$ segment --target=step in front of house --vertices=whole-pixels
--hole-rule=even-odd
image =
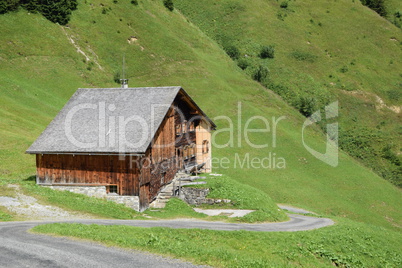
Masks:
[[[183,178],[190,177],[185,173],[180,172],[176,173],[175,177],[170,183],[163,187],[159,193],[156,198],[150,205],[151,208],[164,208],[169,199],[174,196],[174,188],[178,187],[180,183],[179,182],[178,180]]]

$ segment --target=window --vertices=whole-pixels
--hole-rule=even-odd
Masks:
[[[117,185],[109,185],[107,186],[106,187],[107,193],[114,193],[118,194],[118,189]]]
[[[181,127],[182,127],[181,124],[177,124],[176,127],[176,134],[177,136],[181,135],[181,130],[182,132]]]
[[[208,140],[204,140],[202,144],[202,153],[205,154],[209,152],[209,142]]]
[[[185,147],[184,145],[183,153],[184,159],[187,159],[189,155],[189,149],[188,151],[189,148],[187,144]]]
[[[164,185],[165,182],[166,172],[162,172],[164,173],[161,173],[161,177],[160,182],[161,185]]]
[[[193,142],[190,146],[191,154],[190,152],[191,156],[191,157],[195,157],[196,151],[196,144],[194,143]]]
[[[188,127],[189,127],[189,132],[194,132],[195,130],[195,126],[194,121],[191,121]]]
[[[181,128],[182,132],[183,133],[187,133],[187,121],[185,120],[182,124],[182,130]]]

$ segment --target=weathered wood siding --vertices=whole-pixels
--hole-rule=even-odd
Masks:
[[[65,184],[72,185],[76,184],[83,185],[118,185],[118,190],[120,195],[139,195],[139,170],[137,162],[138,158],[133,156],[103,155],[75,155],[37,154],[37,180],[39,184],[50,184],[54,185],[61,184]]]
[[[176,158],[175,143],[175,131],[174,110],[172,107],[165,117],[162,124],[160,125],[149,149],[148,149],[144,158],[141,170],[140,193],[140,208],[143,209],[147,207],[149,202],[151,202],[163,186],[164,185],[172,181],[178,169],[178,162]]]
[[[206,167],[207,172],[211,171],[210,159],[211,155],[211,133],[210,124],[200,118],[198,108],[184,95],[178,94],[156,133],[144,156],[138,157],[111,155],[91,155],[51,154],[37,155],[37,180],[39,184],[92,185],[117,185],[119,195],[135,195],[140,197],[140,209],[142,210],[148,207],[150,202],[154,199],[163,186],[172,181],[177,171],[185,165],[207,162]],[[207,150],[205,150],[204,141],[208,141]],[[179,109],[181,116],[177,115]],[[198,120],[192,120],[197,116]],[[178,107],[177,111],[174,107]]]

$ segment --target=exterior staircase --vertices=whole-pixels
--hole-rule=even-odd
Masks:
[[[151,203],[149,207],[152,208],[164,208],[169,199],[174,196],[179,196],[180,192],[179,188],[182,186],[187,185],[204,184],[207,182],[193,182],[193,180],[202,178],[206,178],[204,177],[194,176],[190,176],[190,175],[182,171],[178,171],[180,172],[177,172],[173,180],[168,184],[163,187],[157,196],[155,200]]]
[[[188,174],[178,171],[180,172],[177,172],[173,180],[168,184],[163,187],[157,196],[155,200],[151,203],[149,207],[152,208],[164,208],[166,204],[169,200],[171,197],[175,196],[175,190],[179,185],[179,181],[180,179],[188,177]]]

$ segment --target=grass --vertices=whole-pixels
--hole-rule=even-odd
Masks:
[[[10,213],[4,211],[5,209],[1,207],[0,208],[0,221],[10,221],[14,219],[13,216],[14,215],[8,214]]]
[[[195,212],[188,204],[181,200],[177,198],[171,198],[163,209],[147,209],[144,213],[149,216],[158,219],[163,219],[186,218],[195,218],[207,220],[211,220],[211,218],[204,214]]]
[[[340,134],[347,133],[358,127],[365,127],[371,130],[381,122],[386,121],[386,125],[381,128],[380,140],[369,144],[365,146],[379,153],[390,142],[393,146],[392,151],[399,156],[402,146],[399,126],[402,122],[398,113],[388,112],[388,108],[376,109],[378,105],[376,98],[369,98],[363,103],[356,104],[356,95],[346,95],[345,91],[365,92],[377,95],[389,106],[395,105],[400,107],[402,103],[396,92],[402,92],[401,76],[402,62],[395,59],[402,59],[402,33],[400,29],[357,1],[344,0],[335,2],[321,1],[286,1],[286,9],[281,7],[283,2],[274,0],[266,1],[261,0],[244,3],[232,0],[219,1],[207,0],[193,1],[177,0],[175,5],[187,18],[211,38],[223,46],[228,43],[240,51],[240,66],[246,61],[249,65],[243,72],[253,78],[257,66],[266,66],[270,71],[268,77],[260,82],[278,94],[291,105],[302,111],[303,99],[310,98],[313,104],[312,112],[338,99],[342,111],[337,119],[340,125]],[[371,154],[369,159],[356,158],[369,167],[373,168],[376,173],[398,186],[402,186],[402,171],[400,167],[383,158],[381,153]],[[260,49],[266,44],[272,44],[275,48],[275,59],[259,59]],[[399,7],[402,15],[401,1],[389,0],[385,2],[392,16]],[[342,149],[354,156],[354,148],[345,145]],[[359,141],[359,135],[354,135],[350,137],[356,145]],[[355,110],[360,111],[354,118],[349,114]],[[352,29],[344,25],[356,25]],[[371,107],[371,111],[367,111],[367,107]]]
[[[11,188],[13,187],[9,187],[6,185],[2,185],[0,189],[0,196],[9,197],[15,197],[16,195],[15,189]]]
[[[14,197],[16,196],[15,189],[12,188],[7,186],[10,183],[15,182],[15,180],[9,179],[7,180],[0,180],[0,197]],[[18,218],[17,216],[12,213],[4,207],[0,206],[0,221],[8,221],[17,220]]]
[[[229,204],[223,203],[212,205],[202,205],[201,207],[209,209],[220,208],[242,209],[257,210],[241,218],[236,219],[237,221],[246,222],[262,222],[267,221],[271,222],[280,221],[284,221],[289,218],[283,213],[266,193],[248,185],[240,183],[231,179],[227,176],[217,177],[205,175],[207,184],[205,185],[194,185],[189,187],[202,188],[209,188],[210,191],[207,197],[217,199],[228,199],[232,201]]]
[[[207,220],[217,220],[235,222],[245,222],[249,223],[264,222],[269,222],[284,221],[288,219],[285,213],[280,209],[276,205],[267,194],[248,185],[243,184],[231,179],[226,176],[222,177],[218,177],[208,176],[207,183],[206,185],[194,185],[190,187],[199,188],[209,188],[210,191],[207,197],[209,198],[222,199],[230,199],[232,203],[228,204],[223,203],[212,205],[202,205],[201,208],[212,209],[223,209],[227,208],[234,209],[242,209],[257,210],[249,214],[248,214],[243,217],[229,218],[222,216],[217,216],[209,217],[204,214],[195,212],[191,206],[177,198],[170,199],[165,208],[156,210],[150,209],[144,212],[149,216],[162,219],[173,218],[197,218]]]
[[[227,56],[215,39],[219,34],[219,41],[231,42],[254,61],[268,67],[273,85],[285,85],[288,94],[306,92],[341,101],[340,128],[352,128],[359,122],[371,130],[379,124],[395,145],[394,150],[401,147],[395,134],[399,127],[397,115],[385,109],[378,112],[371,100],[347,95],[353,91],[360,90],[381,96],[387,104],[399,105],[400,101],[389,98],[387,91],[397,92],[400,78],[401,31],[355,1],[289,1],[286,10],[276,1],[193,1],[175,0],[175,11],[167,11],[161,1],[141,1],[138,6],[123,2],[112,4],[94,0],[87,3],[80,2],[78,10],[74,12],[68,28],[53,24],[38,14],[28,14],[23,11],[0,15],[2,34],[0,38],[0,184],[11,179],[26,185],[27,193],[43,198],[41,202],[52,202],[67,209],[84,209],[102,212],[106,206],[104,217],[116,215],[106,202],[94,204],[93,200],[67,193],[51,192],[24,180],[35,173],[35,158],[24,153],[78,87],[112,87],[114,74],[120,70],[122,54],[126,56],[127,74],[130,86],[182,85],[218,126],[214,139],[213,157],[231,163],[213,170],[264,192],[275,202],[289,204],[337,219],[336,226],[313,231],[297,233],[263,233],[149,229],[131,229],[130,235],[141,237],[144,249],[223,266],[252,265],[307,266],[327,266],[343,258],[353,266],[359,261],[368,266],[398,266],[400,262],[400,232],[402,224],[401,191],[341,150],[338,167],[331,167],[314,158],[303,146],[301,131],[305,118],[275,94],[254,81]],[[247,143],[243,130],[246,122],[251,116],[261,116],[268,119],[270,128],[268,132],[248,132],[249,140],[256,144],[267,144],[266,148],[255,148]],[[285,159],[286,167],[255,167],[237,162],[239,158],[262,159],[271,156]],[[319,127],[311,127],[306,132],[305,143],[319,152],[325,152],[325,138]],[[257,59],[261,44],[275,46],[275,59]],[[290,55],[294,50],[316,56],[313,62],[298,60]],[[101,67],[90,65],[71,43],[69,37],[89,56],[91,62],[97,60]],[[251,128],[268,128],[260,119],[250,123]],[[274,136],[272,120],[283,116],[287,118],[280,121]],[[177,240],[165,240],[167,234],[176,234]],[[123,211],[119,217],[130,218],[132,214]],[[137,41],[129,44],[127,39],[136,35]],[[126,233],[115,233],[124,242]],[[101,3],[110,10],[103,15]],[[175,214],[192,213],[186,208]],[[231,123],[217,116],[229,116]],[[345,66],[349,69],[344,73],[338,71]]]
[[[0,125],[1,144],[0,157],[0,178],[23,180],[35,173],[35,159],[23,153],[39,135],[78,87],[100,87],[117,86],[112,80],[115,72],[120,70],[121,55],[125,52],[130,86],[152,86],[181,84],[212,119],[223,114],[232,120],[232,132],[224,130],[231,125],[225,119],[214,119],[218,126],[214,139],[218,147],[213,148],[213,157],[228,160],[230,168],[216,167],[214,171],[223,173],[233,179],[259,189],[269,195],[275,202],[291,204],[323,214],[346,217],[362,222],[366,222],[389,228],[398,229],[402,224],[402,214],[400,210],[401,192],[381,179],[371,171],[341,152],[338,168],[330,168],[309,154],[302,144],[301,128],[305,119],[274,94],[248,78],[212,39],[206,35],[207,29],[202,27],[198,28],[188,22],[186,17],[176,11],[168,12],[160,2],[145,1],[137,6],[122,2],[112,6],[112,11],[105,15],[101,13],[100,2],[94,1],[93,6],[83,3],[73,14],[69,28],[62,28],[46,20],[38,14],[10,13],[0,16],[0,25],[5,25],[0,42],[2,63],[0,67],[1,120]],[[249,139],[256,144],[268,144],[266,148],[256,149],[247,144],[243,130],[246,121],[253,116],[262,116],[268,119],[271,131],[264,133],[248,133]],[[271,154],[286,159],[286,168],[241,166],[234,167],[237,157],[264,158]],[[309,128],[306,143],[319,152],[325,152],[325,137],[318,128]],[[102,68],[94,67],[89,71],[83,57],[69,41],[66,32],[93,59],[97,59]],[[285,54],[276,42],[268,42],[275,45],[275,61],[289,61],[288,53],[302,48],[294,47]],[[371,112],[375,110],[363,102],[350,106],[355,108],[354,113],[375,117]],[[287,116],[279,124],[274,138],[272,119]],[[298,75],[298,84],[310,85],[309,76]],[[299,65],[287,63],[288,83],[292,83],[293,71],[288,69]],[[266,128],[262,121],[254,120],[250,126],[254,128]],[[139,39],[133,44],[127,43],[127,38],[134,35]],[[369,21],[373,18],[365,13],[361,16]],[[271,69],[271,76],[278,76],[277,71]],[[240,100],[242,105],[240,112],[237,105]],[[395,49],[384,45],[389,52]],[[340,112],[347,114],[351,109]],[[390,123],[386,127],[397,126]],[[345,36],[354,36],[341,32]],[[394,122],[391,116],[388,122]]]
[[[241,231],[234,232],[193,229],[143,228],[124,226],[108,226],[73,224],[59,224],[41,225],[34,228],[34,232],[85,239],[103,243],[107,245],[133,249],[144,250],[190,261],[199,264],[210,265],[216,267],[330,267],[334,266],[347,267],[398,267],[402,266],[401,244],[402,238],[400,233],[375,226],[353,222],[345,219],[338,219],[340,224],[312,231],[296,232],[278,232],[274,233]]]
[[[36,198],[41,202],[48,204],[57,206],[68,211],[74,211],[88,214],[94,217],[120,219],[127,219],[142,218],[139,213],[123,205],[102,199],[91,197],[85,195],[72,193],[67,191],[58,191],[36,185],[34,180],[29,179],[21,183],[23,191],[27,194]]]

